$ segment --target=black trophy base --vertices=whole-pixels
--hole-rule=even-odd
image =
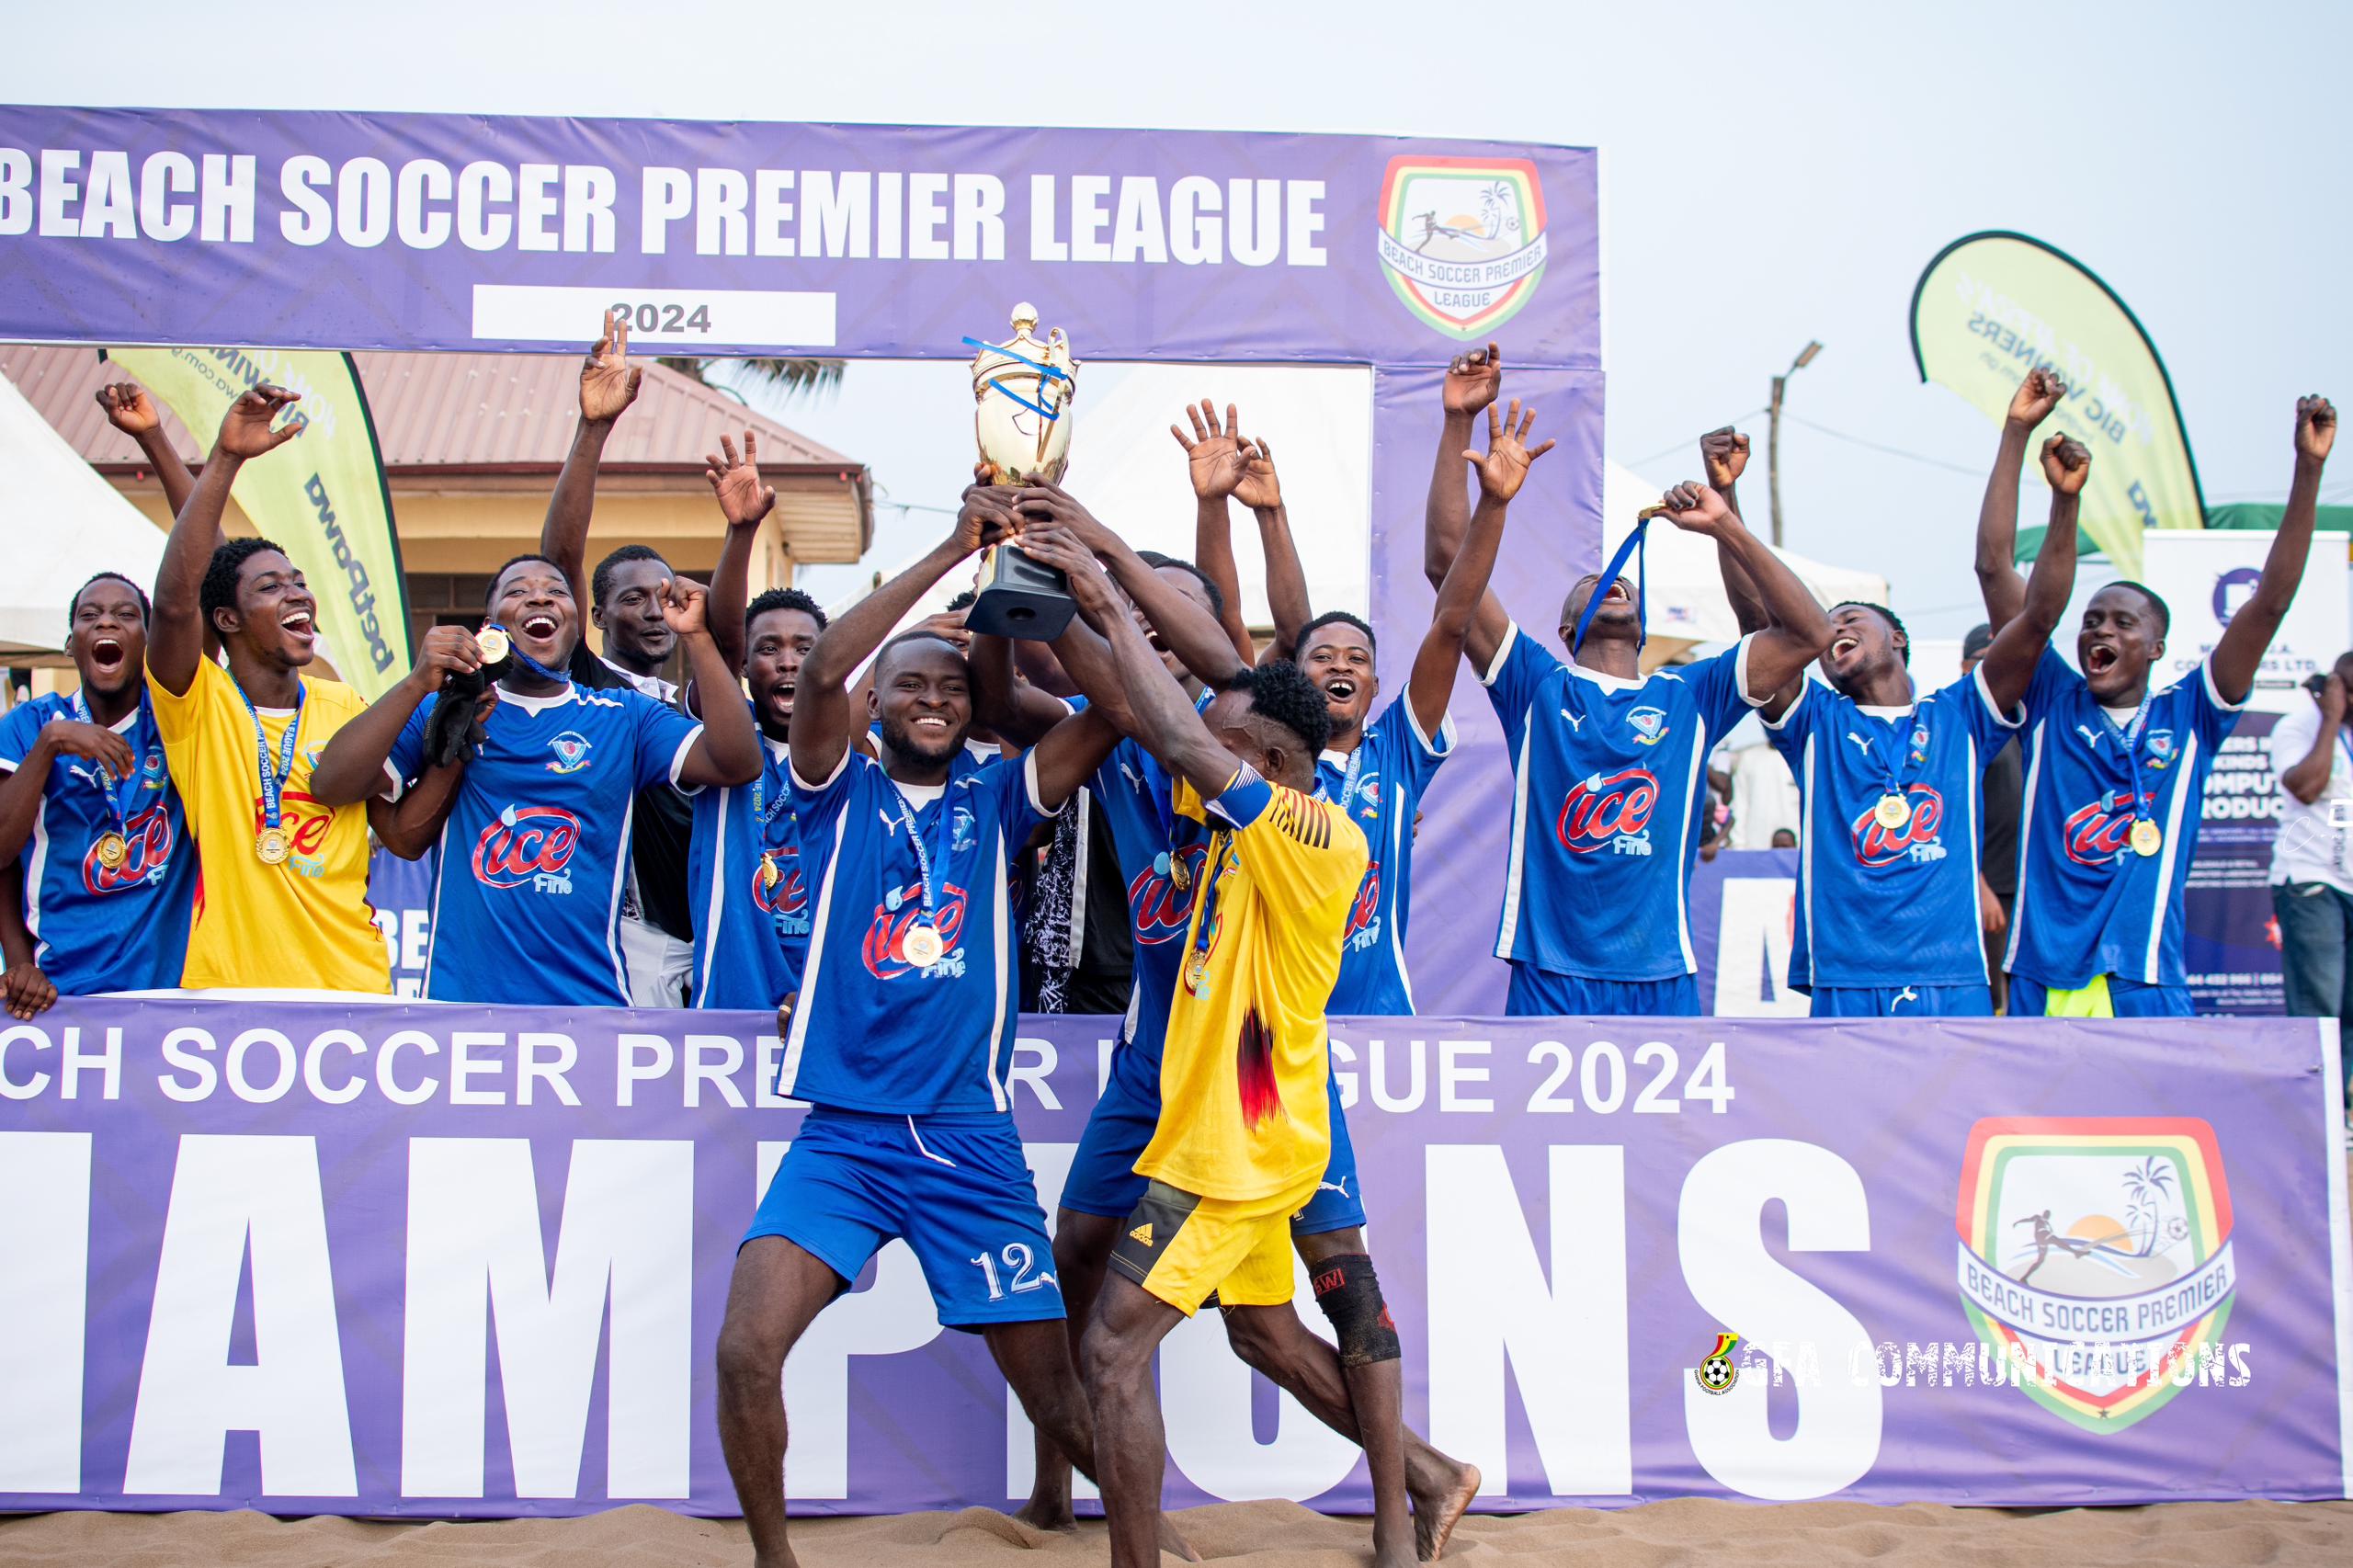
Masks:
[[[1062,570],[1044,566],[1010,545],[995,550],[986,577],[968,612],[966,625],[974,633],[1032,641],[1051,641],[1062,635],[1077,609]]]

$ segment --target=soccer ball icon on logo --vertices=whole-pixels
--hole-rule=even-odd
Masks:
[[[1730,1354],[1738,1342],[1739,1335],[1720,1332],[1715,1346],[1694,1371],[1695,1381],[1703,1392],[1712,1394],[1722,1394],[1729,1392],[1737,1381],[1738,1368]]]

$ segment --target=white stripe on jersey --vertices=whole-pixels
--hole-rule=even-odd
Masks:
[[[727,835],[735,787],[722,786],[717,796],[717,824],[713,838],[712,869],[705,920],[697,929],[702,935],[705,949],[701,970],[695,987],[694,999],[698,1001],[709,992],[713,961],[718,948],[725,891],[729,877],[727,859]]]
[[[1690,818],[1691,803],[1702,784],[1704,765],[1711,747],[1706,722],[1694,708],[1695,738],[1690,752],[1690,766],[1684,786],[1683,800],[1687,822],[1675,874],[1678,938],[1688,974],[1697,974],[1698,967],[1690,936],[1688,905],[1689,878],[1699,835]],[[1741,644],[1743,661],[1749,642],[1745,639]]]
[[[2022,812],[2018,834],[2016,886],[2010,926],[2010,939],[2005,952],[2004,966],[2006,971],[2015,969],[2026,912],[2029,881],[2027,872],[2033,829],[2037,785],[2043,758],[2047,719],[2038,719],[2028,740],[2029,761],[2022,790]]]
[[[1980,796],[1983,765],[1979,756],[1975,734],[1972,733],[1964,736],[1967,748],[1966,799],[1969,810],[1967,838],[1971,867],[1971,885],[1973,891],[1980,889],[1982,877],[1982,803]],[[1977,944],[1981,978],[1990,984],[1990,974],[1985,966],[1984,946],[1981,923],[1980,939]],[[1982,665],[1978,673],[1981,692],[1983,688]]]
[[[628,879],[632,845],[632,824],[635,792],[628,794],[620,831],[606,931],[608,954],[620,993],[625,999],[631,994],[618,936],[618,911]]]
[[[1805,830],[1801,843],[1802,880],[1805,899],[1805,926],[1808,937],[1806,956],[1809,990],[1815,983],[1815,950],[1819,944],[1813,903],[1816,877],[1814,857],[1816,843],[1823,835],[1823,824],[1826,817],[1818,792],[1815,774],[1818,734],[1809,730],[1805,738],[1802,795],[1806,806]]]
[[[1524,714],[1522,741],[1514,766],[1515,786],[1501,922],[1495,951],[1497,958],[1510,960],[1519,920],[1524,856],[1527,851],[1526,832],[1529,784],[1529,748],[1534,722],[1533,706]]]
[[[2176,860],[2181,841],[2181,823],[2188,798],[2196,792],[2177,782],[2168,809],[2144,967],[2143,984],[2160,984],[2160,953]],[[2194,778],[2199,740],[2194,729],[2185,740],[2177,765],[2177,780]]]
[[[1383,871],[1392,917],[1388,922],[1387,937],[1409,1015],[1415,1012],[1410,983],[1399,929],[1402,923],[1396,916],[1411,889],[1394,885],[1390,877],[1402,862],[1405,813],[1399,808],[1404,803],[1392,790],[1391,816],[1392,842]],[[1411,705],[1409,700],[1405,707],[1410,723]]]
[[[799,997],[813,1002],[822,965],[835,881],[842,858],[839,848],[849,814],[846,810],[835,814],[834,845],[819,892]],[[782,1096],[792,1096],[805,1048],[807,1028],[814,1006],[797,1002],[776,1080],[776,1092]]]

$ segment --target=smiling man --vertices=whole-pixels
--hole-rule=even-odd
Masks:
[[[365,710],[358,694],[345,685],[303,675],[314,657],[316,602],[283,550],[267,540],[237,539],[212,548],[233,483],[243,465],[297,437],[301,427],[271,428],[297,394],[265,383],[231,405],[194,491],[176,519],[158,570],[146,653],[147,689],[170,774],[180,790],[205,868],[180,983],[188,987],[279,986],[389,993],[388,955],[367,903],[370,806],[330,804],[313,794],[312,770],[336,732]],[[226,668],[203,656],[207,626],[221,638]]]
[[[2317,394],[2296,403],[2293,476],[2285,512],[2253,593],[2232,616],[2199,670],[2152,694],[2150,674],[2165,653],[2170,611],[2155,593],[2134,582],[2113,582],[2091,596],[2076,642],[2078,670],[2046,648],[2026,695],[2026,801],[2019,852],[2019,886],[2006,959],[2013,1016],[2188,1017],[2193,1011],[2184,956],[2184,894],[2202,815],[2203,783],[2250,694],[2264,654],[2293,598],[2310,551],[2321,477],[2336,432],[2336,411]],[[2015,523],[2015,487],[2006,517],[1991,492],[1981,530],[1981,586],[1996,636],[2021,610],[2025,592],[2009,562]]]
[[[1557,626],[1571,660],[1564,665],[1516,626],[1492,589],[1483,594],[1463,646],[1503,724],[1517,779],[1496,955],[1510,961],[1509,1015],[1694,1016],[1700,1011],[1686,904],[1706,798],[1704,761],[1716,741],[1751,708],[1764,704],[1829,644],[1829,622],[1803,585],[1745,527],[1712,489],[1685,483],[1662,501],[1675,526],[1709,537],[1756,582],[1768,624],[1719,656],[1643,676],[1639,660],[1645,632],[1637,589],[1624,578],[1588,574],[1569,588]],[[1442,383],[1444,419],[1427,512],[1426,572],[1441,585],[1470,526],[1461,470],[1475,413],[1493,404],[1501,384],[1499,356],[1493,346],[1455,358]]]

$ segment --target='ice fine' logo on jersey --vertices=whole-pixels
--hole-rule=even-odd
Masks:
[[[131,816],[126,824],[127,852],[120,864],[109,869],[97,857],[96,839],[85,851],[82,865],[82,876],[85,891],[94,895],[122,892],[161,881],[175,846],[175,838],[166,810],[159,803]]]
[[[1881,867],[1907,859],[1919,864],[1944,859],[1948,850],[1938,841],[1943,812],[1940,792],[1925,784],[1913,784],[1905,792],[1913,811],[1904,826],[1891,830],[1880,824],[1875,816],[1876,801],[1853,820],[1851,831],[1859,863],[1866,867]]]
[[[798,849],[789,847],[777,852],[774,863],[779,871],[773,884],[767,882],[762,862],[755,862],[751,871],[751,892],[755,906],[770,918],[779,935],[802,937],[811,931],[811,917],[807,912],[807,890],[798,861]]]
[[[960,944],[961,926],[966,912],[966,891],[951,883],[941,883],[941,901],[936,912],[938,933],[945,951],[937,962],[920,971],[906,959],[904,943],[908,931],[923,919],[923,885],[919,881],[899,887],[876,904],[870,927],[862,941],[861,955],[869,972],[885,982],[915,972],[943,978],[960,977],[965,972],[965,959]]]
[[[509,805],[480,835],[471,863],[478,881],[486,886],[506,890],[528,886],[537,892],[568,894],[573,887],[566,867],[581,835],[577,816],[563,808],[541,806],[519,807]]]
[[[2097,801],[2078,809],[2064,820],[2063,842],[2067,858],[2078,864],[2096,867],[2112,865],[2125,854],[2135,816],[2129,790],[2107,791]],[[2143,802],[2154,807],[2156,793],[2153,790],[2143,794]]]
[[[576,732],[566,731],[550,739],[548,744],[555,758],[546,765],[551,772],[568,775],[587,767],[591,743]]]
[[[1185,871],[1184,886],[1177,886],[1169,873],[1161,869],[1157,861],[1134,877],[1128,891],[1134,940],[1150,946],[1183,938],[1190,922],[1193,903],[1192,889],[1199,881],[1206,856],[1206,846],[1196,845],[1169,852],[1176,867]]]
[[[1560,842],[1573,854],[1588,854],[1609,847],[1618,853],[1646,856],[1652,852],[1646,827],[1659,794],[1657,781],[1648,769],[1629,767],[1608,776],[1593,775],[1576,783],[1568,792],[1555,830]]]
[[[1362,951],[1378,939],[1381,879],[1381,864],[1377,860],[1370,863],[1349,911],[1343,935],[1344,948]]]
[[[1656,744],[1670,733],[1664,711],[1658,708],[1646,706],[1630,710],[1627,720],[1635,732],[1636,744],[1647,746]]]

